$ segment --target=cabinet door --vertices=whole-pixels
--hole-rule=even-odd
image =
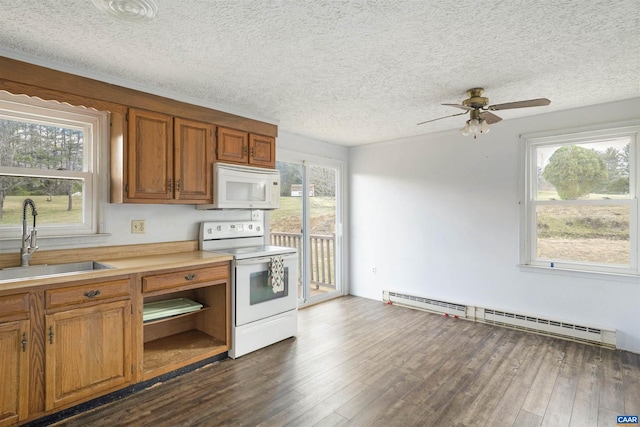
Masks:
[[[167,200],[173,198],[174,183],[173,178],[173,117],[160,113],[130,109],[128,121],[128,157],[127,161],[128,167],[127,190],[127,197],[131,199]]]
[[[69,310],[45,316],[45,337],[46,341],[45,354],[46,411],[60,406],[93,396],[125,385],[131,381],[131,300],[125,300]]]
[[[0,384],[2,384],[2,392],[0,392],[0,426],[11,425],[17,425],[20,420],[27,418],[28,414],[28,387],[29,381],[28,346],[29,320],[0,323]]]
[[[216,151],[218,160],[230,162],[247,164],[249,151],[248,144],[248,133],[226,128],[218,127],[217,134],[217,147]]]
[[[249,134],[249,164],[264,167],[275,168],[275,138],[261,135]]]
[[[214,125],[184,119],[176,118],[174,122],[174,152],[175,158],[174,175],[176,180],[175,185],[175,198],[184,201],[202,201],[211,203],[213,199],[212,190],[212,171],[214,159],[215,144],[213,135]]]

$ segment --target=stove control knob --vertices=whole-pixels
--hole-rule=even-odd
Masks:
[[[261,227],[260,226],[256,226],[256,230],[259,232],[261,229]]]
[[[249,224],[248,227],[251,231],[253,229],[253,225]]]
[[[222,229],[222,228],[219,224],[216,228],[217,231],[221,231]]]

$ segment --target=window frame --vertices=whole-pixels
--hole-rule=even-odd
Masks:
[[[638,233],[640,220],[638,205],[640,181],[640,122],[634,121],[594,126],[583,128],[540,133],[524,134],[520,136],[521,158],[522,169],[520,191],[521,195],[520,210],[520,266],[540,269],[627,275],[639,276],[639,243],[640,237]],[[629,156],[629,198],[606,200],[536,200],[537,182],[537,159],[534,154],[537,147],[546,146],[560,146],[572,144],[581,144],[623,137],[630,137]],[[629,265],[620,265],[563,260],[550,262],[536,258],[537,244],[537,233],[536,210],[537,206],[550,206],[553,205],[584,206],[628,205],[630,213],[629,222],[629,236],[630,254]]]
[[[15,95],[5,91],[0,91],[0,118],[17,121],[24,121],[84,130],[83,171],[62,171],[0,166],[0,171],[4,175],[71,179],[83,181],[83,223],[73,224],[38,224],[38,237],[75,236],[90,236],[104,233],[104,222],[108,189],[108,150],[109,113],[82,106],[75,106],[55,101],[48,101],[25,95]],[[20,239],[21,233],[21,224],[17,226],[0,226],[0,239]]]

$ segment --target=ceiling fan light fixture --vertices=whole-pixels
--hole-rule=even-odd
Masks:
[[[474,134],[476,134],[479,130],[480,122],[476,119],[472,119],[468,121],[468,123],[469,131]]]
[[[482,119],[471,119],[466,122],[466,124],[463,128],[459,129],[463,136],[468,136],[473,135],[474,139],[476,139],[478,134],[484,133],[488,133],[490,131],[490,127],[486,120]]]

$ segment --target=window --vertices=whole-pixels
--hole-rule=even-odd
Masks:
[[[638,138],[640,126],[629,126],[560,135],[533,137],[524,137],[525,155],[525,178],[524,186],[522,263],[526,265],[601,272],[638,273]]]
[[[24,199],[33,199],[37,211],[36,222],[39,236],[98,234],[100,200],[106,197],[106,153],[98,148],[106,147],[108,119],[107,113],[80,107],[0,92],[0,238],[18,238],[21,234]],[[31,210],[27,208],[28,225],[32,226]]]

